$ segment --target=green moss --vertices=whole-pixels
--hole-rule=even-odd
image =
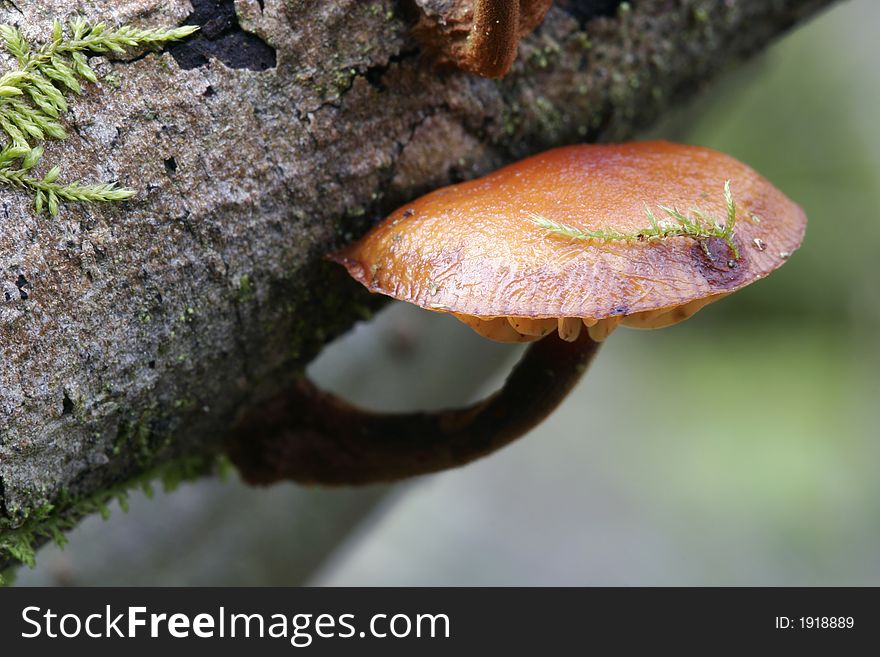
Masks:
[[[252,299],[254,295],[254,291],[249,274],[245,273],[240,276],[238,286],[237,301],[240,303],[245,303]]]
[[[692,8],[692,13],[694,20],[698,23],[703,24],[708,23],[709,19],[709,14],[707,8],[701,5],[699,5]]]
[[[503,110],[502,119],[502,132],[507,137],[513,136],[518,132],[522,125],[523,119],[521,106],[517,103],[506,103]]]
[[[160,412],[160,403],[155,401],[136,416],[125,418],[120,422],[116,437],[114,441],[112,453],[117,456],[125,453],[134,455],[138,464],[143,468],[150,468],[156,459],[157,453],[166,448],[172,440],[172,435],[167,427],[172,426],[171,418],[165,413]],[[185,412],[193,410],[198,405],[196,401],[187,397],[182,397],[174,402],[173,406],[175,410]]]
[[[338,71],[337,72],[334,78],[334,85],[339,92],[347,91],[351,86],[354,79],[357,74],[356,69],[352,68]]]
[[[174,408],[179,410],[188,411],[196,408],[197,404],[197,400],[187,397],[177,399],[174,403]]]
[[[577,31],[571,38],[578,48],[584,50],[588,50],[592,48],[593,44],[587,33],[583,31]]]
[[[149,496],[153,495],[153,481],[159,480],[164,490],[168,492],[175,490],[184,482],[194,480],[212,472],[225,477],[232,467],[225,458],[211,455],[183,458],[161,466],[91,496],[77,497],[63,491],[54,504],[46,504],[29,512],[20,526],[0,530],[0,563],[6,568],[0,572],[0,585],[12,584],[16,562],[32,568],[36,565],[36,550],[45,540],[52,540],[62,549],[67,541],[65,533],[70,530],[85,516],[98,513],[106,520],[110,514],[110,504],[115,500],[123,511],[128,511],[128,495],[132,490],[139,489]]]
[[[725,242],[734,258],[739,260],[740,254],[734,239],[734,233],[736,222],[736,207],[730,187],[730,181],[725,181],[724,186],[724,195],[727,212],[725,223],[706,215],[697,208],[691,210],[692,216],[687,216],[676,209],[661,205],[657,207],[669,216],[658,221],[652,209],[646,205],[645,210],[650,226],[634,232],[622,232],[614,229],[594,230],[585,230],[565,225],[534,213],[527,213],[534,223],[553,234],[572,240],[609,242],[614,241],[637,242],[651,242],[676,237],[687,237],[698,240],[706,250],[706,239],[712,238],[719,239]]]
[[[195,310],[191,307],[186,307],[182,311],[178,317],[178,321],[182,323],[191,323],[195,318],[196,314]]]
[[[389,21],[393,19],[395,15],[394,10],[390,8],[386,10],[382,3],[374,3],[369,6],[368,11],[370,15],[375,17],[382,16],[384,17],[384,20]]]
[[[61,165],[53,166],[42,178],[34,174],[45,150],[38,143],[47,140],[65,140],[68,134],[60,119],[70,110],[66,96],[82,93],[84,83],[98,83],[97,73],[89,66],[87,55],[112,51],[121,52],[142,46],[159,46],[185,37],[197,30],[198,26],[144,30],[128,26],[112,29],[101,23],[90,25],[78,17],[70,20],[66,27],[58,20],[54,21],[51,34],[41,46],[33,47],[17,27],[7,24],[0,25],[0,42],[15,63],[15,67],[0,74],[0,115],[4,116],[0,124],[0,185],[29,193],[33,198],[35,211],[57,216],[60,202],[110,202],[132,198],[134,190],[118,187],[113,183],[84,184],[77,181],[67,184],[58,183]]]
[[[544,69],[556,62],[559,58],[561,51],[559,45],[554,42],[543,47],[532,50],[528,57],[528,65],[533,69]]]
[[[558,142],[565,129],[565,120],[563,115],[557,107],[544,96],[538,96],[534,101],[535,112],[534,113],[534,118],[541,126],[546,139],[552,142]]]
[[[112,87],[117,89],[121,87],[121,77],[115,71],[111,71],[102,77],[105,82]]]
[[[0,587],[9,586],[13,585],[17,578],[17,567],[8,567],[0,572]]]

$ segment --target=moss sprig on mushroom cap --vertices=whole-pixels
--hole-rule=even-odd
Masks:
[[[724,184],[724,194],[727,210],[726,222],[721,222],[709,217],[697,207],[691,209],[692,217],[687,216],[678,210],[662,205],[658,205],[659,209],[668,215],[672,221],[666,219],[658,221],[652,209],[646,203],[645,210],[650,226],[635,231],[623,232],[612,229],[584,230],[559,223],[533,212],[525,211],[535,224],[553,234],[575,240],[606,242],[613,241],[636,242],[653,241],[679,237],[685,237],[698,240],[705,249],[706,240],[713,238],[722,240],[729,248],[734,259],[740,259],[739,249],[733,239],[736,220],[736,207],[728,180]]]

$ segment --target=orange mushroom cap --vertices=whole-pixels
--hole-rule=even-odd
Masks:
[[[679,322],[707,303],[756,281],[780,266],[801,243],[807,221],[802,209],[751,168],[729,156],[708,148],[657,141],[606,145],[579,145],[554,149],[520,161],[476,180],[439,189],[397,209],[355,244],[331,256],[368,289],[436,311],[452,312],[483,334],[501,341],[530,341],[558,327],[561,337],[575,339],[580,328],[570,321],[579,317],[595,339],[601,339],[619,322],[648,328]],[[657,239],[575,239],[550,231],[535,222],[536,217],[586,233],[636,235],[650,226],[649,209],[663,228],[675,223],[664,207],[724,224],[729,215],[723,188],[728,180],[737,218],[729,244],[718,237],[665,236]]]

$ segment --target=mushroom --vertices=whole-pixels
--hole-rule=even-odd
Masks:
[[[246,479],[259,484],[285,479],[321,483],[363,483],[392,480],[464,464],[509,443],[540,422],[576,384],[600,344],[619,325],[654,329],[680,322],[707,305],[763,277],[781,265],[801,243],[807,219],[800,208],[755,171],[725,154],[706,148],[658,141],[609,145],[580,145],[555,149],[517,162],[479,179],[439,189],[397,209],[354,245],[330,256],[370,290],[438,312],[451,313],[480,334],[496,341],[532,343],[498,394],[468,408],[437,413],[375,414],[359,410],[304,380],[242,417],[230,443],[230,455]]]
[[[520,38],[530,33],[540,24],[552,4],[552,0],[452,0],[442,5],[442,13],[438,15],[428,9],[423,1],[419,2],[425,11],[414,29],[415,35],[440,64],[452,64],[469,72],[488,78],[501,78],[507,73],[516,57]]]

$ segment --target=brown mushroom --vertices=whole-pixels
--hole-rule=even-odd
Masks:
[[[759,174],[727,155],[705,148],[659,141],[613,145],[583,145],[555,149],[513,164],[479,179],[440,189],[398,209],[355,244],[331,256],[368,289],[439,312],[450,312],[484,336],[504,342],[533,342],[501,391],[471,408],[440,413],[381,415],[358,410],[304,381],[243,418],[229,450],[246,479],[264,483],[286,478],[323,483],[359,483],[394,479],[460,465],[501,447],[540,422],[574,386],[601,342],[620,324],[650,329],[680,322],[707,304],[771,273],[800,245],[806,221],[803,211]]]
[[[487,78],[501,78],[507,73],[516,57],[520,38],[530,33],[540,24],[552,4],[552,0],[452,0],[442,5],[442,13],[437,14],[432,11],[424,11],[413,32],[439,64],[452,64],[464,70]]]
[[[395,211],[359,242],[332,257],[368,289],[436,311],[452,313],[484,336],[503,342],[531,342],[556,329],[562,338],[575,339],[580,331],[574,318],[579,318],[593,339],[601,342],[618,323],[644,328],[666,326],[685,319],[703,306],[764,276],[777,267],[799,246],[806,222],[802,210],[745,164],[714,150],[665,142],[643,142],[617,145],[584,145],[555,149],[514,164],[479,179],[435,191]],[[728,183],[738,223],[730,223],[724,184]],[[729,244],[722,238],[729,221]],[[689,231],[684,219],[696,226]]]

